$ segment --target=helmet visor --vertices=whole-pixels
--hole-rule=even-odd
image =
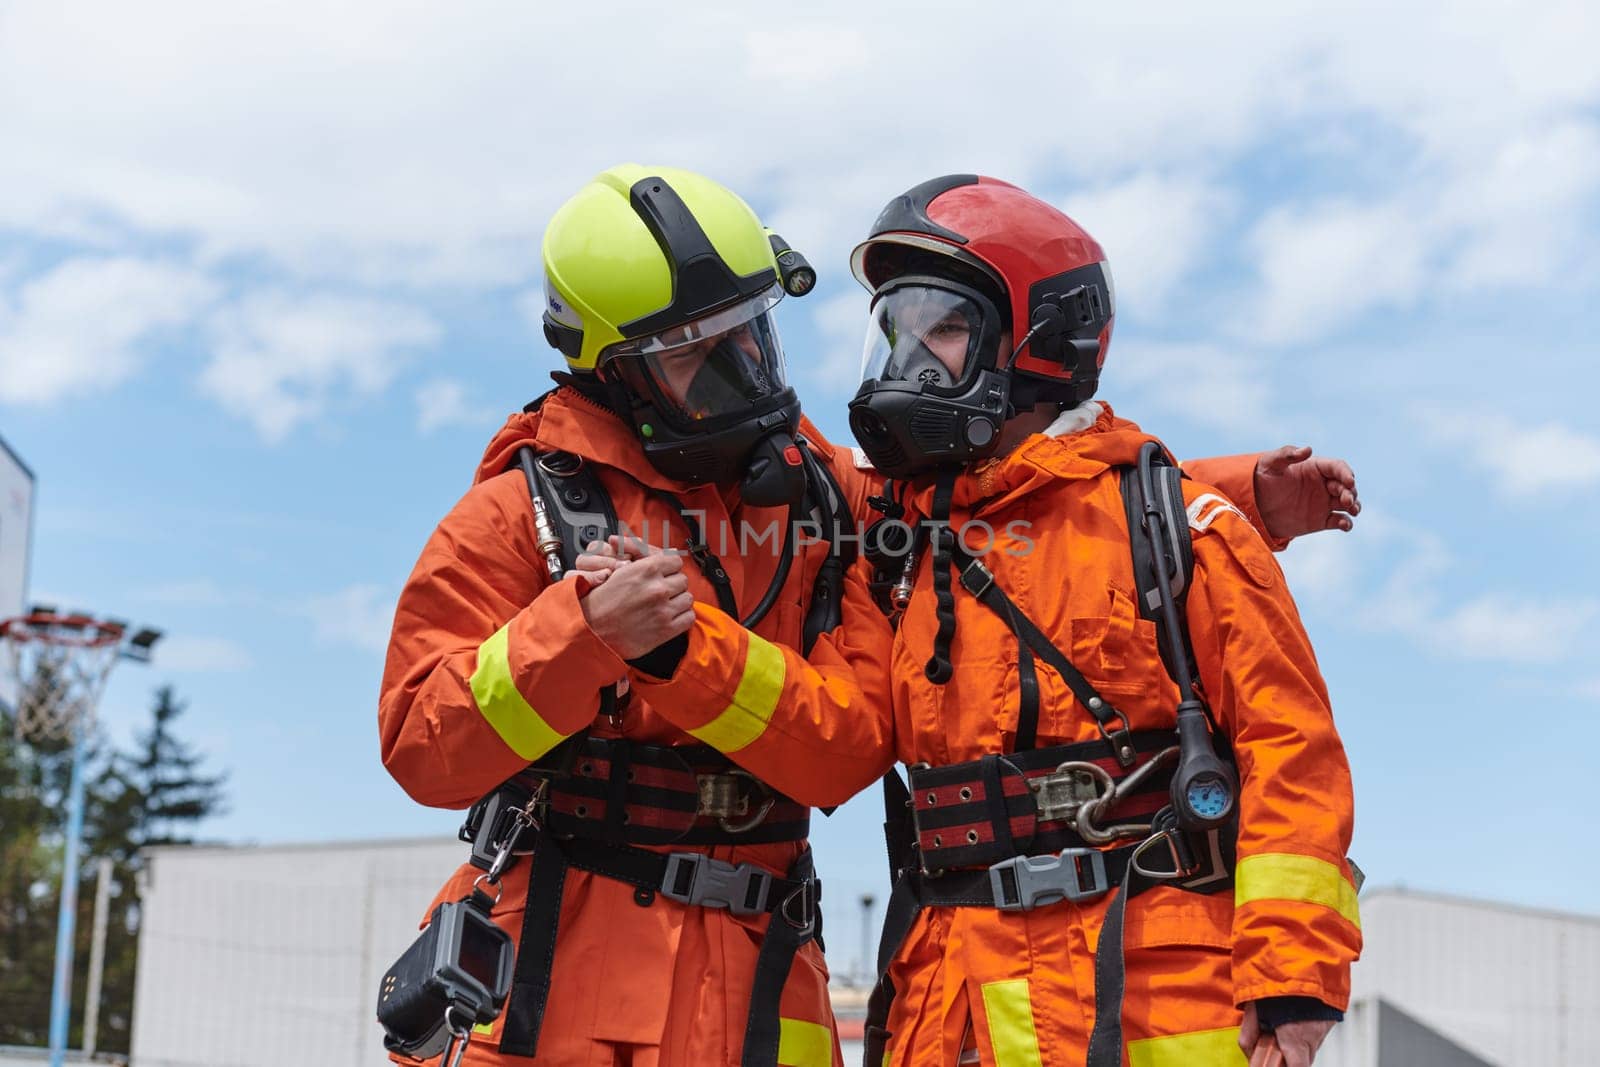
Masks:
[[[784,293],[776,285],[757,296],[703,318],[646,337],[631,339],[610,347],[602,358],[637,396],[649,399],[664,416],[684,429],[709,428],[749,415],[751,409],[786,390],[783,352],[770,312]]]
[[[926,387],[954,388],[964,383],[980,364],[992,366],[1000,330],[995,305],[975,290],[939,279],[914,277],[897,280],[882,288],[873,302],[863,354],[862,381],[884,380],[913,382]]]

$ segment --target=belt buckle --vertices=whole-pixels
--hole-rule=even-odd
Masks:
[[[659,890],[663,896],[687,905],[727,909],[738,916],[765,913],[774,877],[762,868],[750,863],[732,864],[701,853],[680,852],[669,854]]]
[[[1038,821],[1057,821],[1074,819],[1084,804],[1100,799],[1101,794],[1096,776],[1084,767],[1069,767],[1065,762],[1051,773],[1026,779],[1033,795]]]
[[[741,769],[735,768],[726,772],[697,774],[696,779],[698,795],[697,816],[716,818],[723,830],[732,833],[747,832],[763,822],[775,804],[776,798],[765,784],[757,777]],[[750,815],[751,799],[749,792],[752,787],[764,796],[754,813]]]
[[[1041,856],[1017,856],[991,865],[989,872],[996,908],[1005,911],[1026,911],[1065,900],[1079,902],[1103,896],[1111,887],[1102,852],[1090,848],[1067,848],[1058,853]]]

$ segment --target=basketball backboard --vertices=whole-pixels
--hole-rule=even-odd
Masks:
[[[4,440],[0,438],[0,619],[21,614],[25,609],[32,528],[34,475]],[[0,703],[11,709],[15,703],[14,683],[0,676]]]

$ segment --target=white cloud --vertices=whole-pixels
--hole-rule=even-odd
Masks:
[[[1464,171],[1439,208],[1438,223],[1443,232],[1461,234],[1447,266],[1446,283],[1463,291],[1501,285],[1524,289],[1543,284],[1561,284],[1592,250],[1592,231],[1574,221],[1584,218],[1586,205],[1600,199],[1600,128],[1590,121],[1560,121],[1507,138],[1484,165]]]
[[[1569,657],[1588,636],[1588,626],[1600,613],[1600,600],[1585,598],[1576,600],[1536,599],[1491,594],[1471,600],[1439,617],[1429,628],[1427,638],[1440,651],[1455,658],[1526,663],[1553,663]]]
[[[1254,312],[1234,320],[1242,333],[1267,342],[1298,342],[1347,326],[1372,310],[1411,306],[1425,286],[1429,239],[1424,226],[1401,205],[1336,202],[1276,209],[1255,225],[1248,239],[1261,276],[1261,289]]]
[[[1576,688],[1576,694],[1582,697],[1600,702],[1600,676],[1581,682]]]
[[[828,297],[812,309],[812,322],[820,341],[821,351],[814,354],[815,359],[795,361],[791,351],[791,379],[798,378],[814,387],[814,391],[834,395],[853,393],[860,381],[862,341],[867,327],[866,313],[869,305],[867,295],[853,284],[850,290]]]
[[[1600,83],[1584,43],[1596,35],[1592,4],[1553,2],[1534,19],[1509,1],[1458,8],[1359,1],[1335,11],[1238,1],[1081,9],[1031,5],[1006,18],[978,19],[960,5],[873,5],[825,0],[762,30],[720,8],[676,8],[670,20],[643,3],[559,6],[488,2],[469,18],[447,5],[231,6],[161,1],[104,10],[90,21],[59,5],[12,5],[0,38],[0,67],[13,91],[0,121],[0,225],[114,241],[130,234],[189,239],[209,257],[263,257],[299,275],[364,282],[519,284],[536,274],[538,231],[551,209],[594,171],[624,159],[688,163],[764,200],[761,209],[816,229],[785,234],[830,271],[889,195],[933,174],[977,168],[1022,182],[1066,177],[1102,195],[1116,175],[1217,173],[1280,131],[1374,126],[1408,145],[1398,181],[1475,169],[1518,140],[1593,105]],[[1072,53],[1071,74],[1033,58],[1066,41],[1096,42]],[[605,78],[594,79],[592,55],[571,44],[605,33]],[[1141,251],[1153,279],[1178,268]]]
[[[848,27],[802,27],[777,30],[752,30],[745,34],[746,73],[751,80],[772,82],[792,103],[803,103],[797,94],[800,89],[811,91],[841,77],[854,77],[872,61],[874,49],[862,31]]]
[[[470,403],[467,398],[465,386],[456,380],[436,379],[427,382],[417,388],[414,395],[418,410],[418,430],[426,434],[451,425],[480,426],[492,424],[499,414],[498,410],[487,405]]]
[[[214,355],[200,376],[202,388],[229,411],[252,422],[266,441],[280,440],[298,424],[320,414],[341,390],[369,396],[389,385],[405,356],[403,350],[434,342],[441,332],[430,317],[410,307],[368,299],[313,296],[298,298],[276,293],[252,296],[219,312],[211,324]]]
[[[1112,403],[1121,415],[1153,424],[1145,412],[1156,411],[1254,440],[1286,432],[1274,402],[1265,366],[1246,351],[1201,343],[1190,344],[1141,342],[1121,346],[1113,339],[1098,396]]]
[[[1501,139],[1486,146],[1453,145],[1435,155],[1418,155],[1410,170],[1365,198],[1282,205],[1270,211],[1254,225],[1248,239],[1259,277],[1255,313],[1242,320],[1250,337],[1281,343],[1304,341],[1344,329],[1374,310],[1405,309],[1429,298],[1484,292],[1505,303],[1539,287],[1592,285],[1596,265],[1590,228],[1582,222],[1600,202],[1600,127],[1591,120],[1533,115],[1524,129],[1508,130]]]
[[[1113,268],[1119,304],[1156,309],[1168,301],[1176,284],[1205,260],[1212,240],[1227,219],[1228,198],[1220,189],[1198,177],[1144,172],[1118,183],[1072,194],[1059,205],[1101,243]],[[1209,298],[1195,293],[1196,302]]]
[[[76,392],[110,389],[134,374],[145,354],[147,343],[162,331],[188,324],[215,295],[216,285],[192,268],[168,262],[124,257],[85,257],[68,260],[21,286],[10,302],[0,293],[0,401],[44,405]]]
[[[359,584],[344,588],[331,594],[312,598],[302,611],[312,621],[317,639],[324,644],[350,645],[367,650],[380,652],[386,649],[394,615],[395,595],[375,585]]]
[[[1600,484],[1600,437],[1553,422],[1478,412],[1467,413],[1430,410],[1418,414],[1426,434],[1437,444],[1448,447],[1491,475],[1499,491],[1513,497],[1524,497],[1555,490],[1583,488]]]
[[[248,650],[233,640],[221,637],[206,637],[177,634],[167,636],[157,646],[155,662],[160,669],[181,672],[237,672],[247,670],[253,666],[253,660]]]
[[[1561,662],[1583,652],[1590,623],[1600,616],[1600,599],[1581,596],[1488,592],[1460,602],[1450,602],[1454,561],[1444,541],[1430,531],[1413,527],[1367,508],[1358,521],[1356,534],[1348,537],[1324,534],[1297,540],[1282,557],[1286,577],[1297,598],[1326,609],[1330,614],[1372,632],[1397,634],[1442,658],[1520,664]]]

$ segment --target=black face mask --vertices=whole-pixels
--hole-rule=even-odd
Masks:
[[[727,412],[758,403],[770,394],[770,385],[759,376],[760,367],[749,359],[732,337],[725,337],[708,353],[708,357],[685,391],[683,405],[686,409],[713,412]]]
[[[1001,331],[1000,315],[992,300],[974,288],[933,276],[907,276],[886,282],[875,297],[864,362],[864,382],[849,405],[851,430],[876,469],[890,477],[903,479],[939,469],[955,468],[992,454],[998,445],[999,429],[1010,414],[1008,374],[994,370]],[[940,337],[946,359],[941,359],[926,342]],[[958,377],[949,367],[959,355],[961,372]]]
[[[783,382],[781,346],[769,317],[763,313],[733,328],[706,352],[686,383],[673,361],[684,358],[675,347],[613,359],[603,370],[619,401],[618,408],[630,415],[646,458],[659,472],[676,481],[740,486],[744,501],[755,506],[775,506],[796,501],[805,488],[804,475],[797,454],[791,452],[800,414],[798,398]]]

